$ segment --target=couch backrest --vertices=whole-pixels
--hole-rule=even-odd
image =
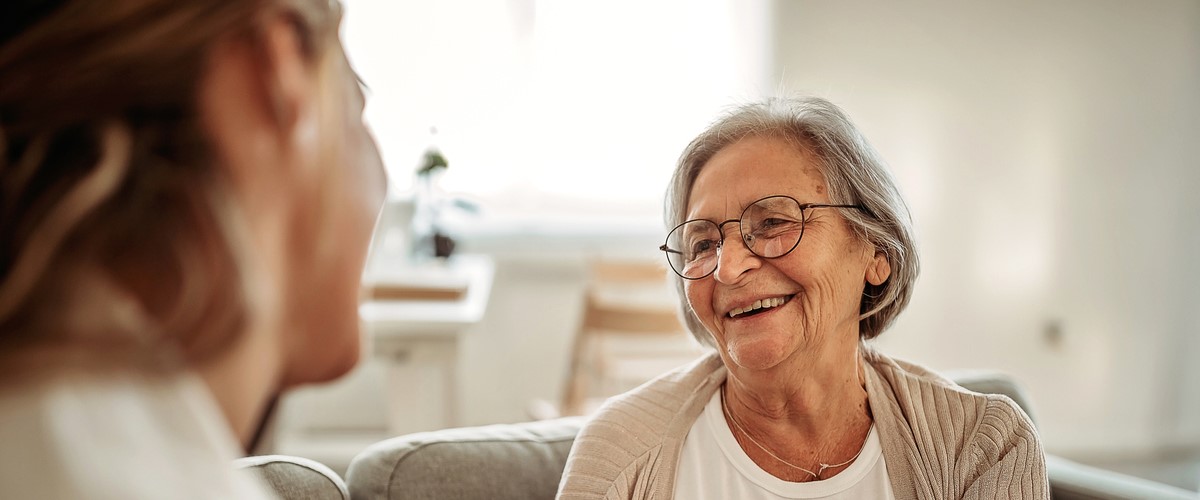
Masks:
[[[553,499],[574,438],[584,422],[582,416],[516,424],[453,429],[402,436],[374,444],[358,455],[349,466],[346,478],[353,499],[435,500],[455,498],[484,498],[500,500],[520,500]]]
[[[349,466],[346,479],[352,499],[435,500],[450,498],[485,498],[501,500],[522,500],[553,499],[574,438],[584,422],[583,417],[568,417],[537,422],[454,429],[406,435],[376,443],[359,454]],[[959,372],[950,377],[969,390],[1007,395],[1028,412],[1028,399],[1011,378],[997,372]]]
[[[234,468],[252,473],[269,486],[279,498],[287,500],[297,499],[312,500],[346,500],[350,498],[348,490],[342,479],[333,471],[321,463],[306,458],[281,455],[264,455],[241,458],[234,461]]]
[[[573,440],[585,420],[581,417],[568,417],[537,422],[454,429],[401,436],[377,443],[366,449],[353,460],[348,470],[346,479],[352,499],[429,500],[452,498],[485,498],[507,500],[553,499]],[[960,372],[951,377],[969,390],[1007,395],[1028,411],[1028,402],[1023,392],[1008,376],[994,372]]]

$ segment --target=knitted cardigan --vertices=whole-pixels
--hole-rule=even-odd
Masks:
[[[1043,449],[1029,417],[1007,396],[973,393],[918,365],[899,361],[863,346],[868,399],[896,499],[1050,499]],[[559,499],[673,499],[676,469],[686,435],[708,401],[725,381],[727,372],[720,358],[714,353],[608,401],[580,432],[571,450],[559,488]]]

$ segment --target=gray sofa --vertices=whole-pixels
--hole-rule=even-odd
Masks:
[[[574,437],[584,422],[581,417],[557,419],[516,424],[452,429],[401,436],[376,443],[360,453],[350,465],[346,477],[350,499],[421,500],[464,499],[528,500],[553,498]],[[1051,455],[1046,460],[1054,499],[1200,499],[1200,494],[1129,476],[1084,465]],[[992,372],[952,373],[952,378],[961,385],[977,392],[1006,394],[1034,416],[1026,395],[1009,377]],[[340,496],[309,496],[280,490],[284,499],[340,499]],[[278,490],[280,481],[268,479]],[[322,479],[307,482],[322,485]]]
[[[574,438],[584,422],[582,418],[574,417],[509,425],[497,425],[413,434],[376,443],[359,454],[351,463],[346,475],[352,499],[553,499]]]
[[[281,500],[349,500],[350,496],[345,482],[333,471],[323,464],[306,458],[282,455],[262,455],[242,458],[234,461],[234,468],[254,475],[273,490]]]

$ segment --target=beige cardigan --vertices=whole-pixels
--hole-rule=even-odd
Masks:
[[[868,399],[883,449],[887,469],[896,499],[1050,499],[1043,452],[1032,422],[1012,400],[1004,396],[973,393],[924,368],[887,357],[868,348],[863,348]],[[673,499],[675,474],[684,439],[701,411],[726,378],[726,369],[714,353],[607,402],[579,433],[569,456],[557,497],[561,499]]]

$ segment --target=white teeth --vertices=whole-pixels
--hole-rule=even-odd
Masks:
[[[763,308],[768,308],[780,306],[786,301],[786,297],[777,297],[760,300],[757,300],[752,304],[744,308],[736,308],[728,313],[729,317],[735,317],[751,311]]]

